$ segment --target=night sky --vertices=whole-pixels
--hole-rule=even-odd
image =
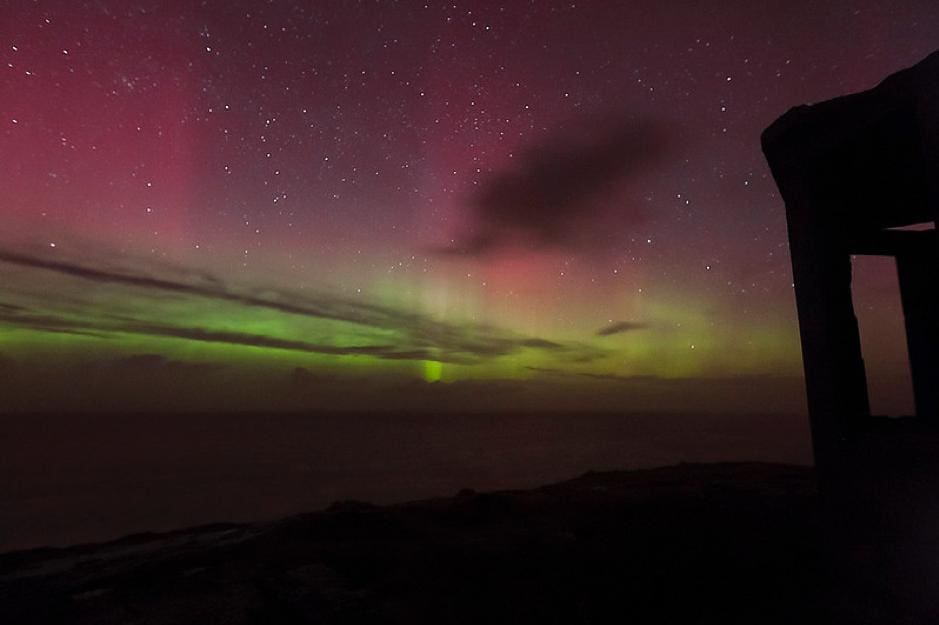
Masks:
[[[930,53],[939,41],[939,5],[935,1],[723,2],[351,2],[18,2],[0,11],[0,410],[95,409],[417,409],[661,408],[802,410],[801,365],[783,206],[759,148],[759,132],[790,107],[864,89]],[[857,294],[868,367],[888,409],[910,410],[896,382],[904,359],[889,265],[874,262]]]

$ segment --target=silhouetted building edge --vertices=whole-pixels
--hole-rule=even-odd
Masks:
[[[939,51],[916,65],[891,76],[871,90],[816,104],[794,107],[763,132],[761,144],[785,203],[816,466],[824,477],[840,456],[844,441],[871,416],[865,367],[851,293],[851,255],[864,254],[894,256],[897,264],[918,419],[939,419],[939,304],[937,300],[939,266],[934,226],[939,212]],[[933,230],[897,230],[903,227],[931,222]]]

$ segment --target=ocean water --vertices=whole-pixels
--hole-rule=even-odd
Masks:
[[[383,503],[452,495],[464,487],[479,490],[527,488],[575,477],[587,471],[646,468],[683,462],[756,461],[812,464],[807,418],[799,415],[634,414],[250,414],[29,414],[0,416],[0,551],[101,541],[137,532],[167,530],[220,521],[259,521],[322,508],[335,501],[352,499]]]

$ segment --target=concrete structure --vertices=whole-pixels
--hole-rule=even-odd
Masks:
[[[886,255],[896,257],[908,344],[919,431],[923,420],[939,421],[939,256],[934,228],[939,211],[939,51],[913,67],[894,74],[869,91],[790,110],[765,131],[761,142],[786,206],[806,382],[816,464],[823,481],[832,474],[857,431],[868,427],[871,420],[865,369],[851,293],[852,255]]]

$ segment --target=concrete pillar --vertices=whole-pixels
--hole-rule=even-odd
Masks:
[[[934,244],[897,251],[897,267],[903,307],[917,416],[924,418],[939,419],[939,264]]]

